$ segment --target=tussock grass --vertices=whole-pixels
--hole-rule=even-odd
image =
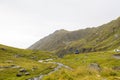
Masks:
[[[48,73],[56,67],[57,66],[53,64],[49,64],[39,63],[38,60],[41,59],[55,58],[55,56],[53,56],[54,54],[48,52],[40,51],[25,50],[21,49],[14,48],[2,45],[0,45],[0,80],[23,80],[33,77],[41,75],[39,74],[44,74]],[[28,73],[29,71],[30,75],[26,76],[25,73],[21,73],[24,75],[21,77],[17,77],[16,74],[19,73],[20,69],[21,69],[24,68],[27,70]],[[11,68],[11,66],[18,66],[21,68]],[[36,68],[33,72],[32,68]],[[16,56],[17,54],[17,58]]]
[[[73,68],[73,70],[71,71],[66,69],[62,69],[53,74],[50,75],[45,77],[43,80],[120,80],[120,70],[113,70],[113,67],[118,66],[120,66],[120,60],[116,59],[115,59],[111,56],[116,53],[112,52],[114,51],[107,51],[103,52],[96,52],[92,53],[76,54],[78,55],[74,54],[71,54],[67,55],[63,58],[60,58],[55,61],[59,62],[64,63],[64,64],[69,66]],[[94,69],[89,68],[89,64],[91,64],[92,63],[96,63],[100,65],[101,69],[102,70],[98,71]]]

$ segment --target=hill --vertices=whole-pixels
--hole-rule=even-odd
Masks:
[[[14,48],[2,45],[0,45],[0,80],[38,80],[38,77],[44,75],[42,78],[42,80],[119,80],[120,78],[120,56],[119,57],[118,55],[119,59],[114,57],[114,54],[116,54],[112,51],[96,52],[92,52],[88,54],[73,54],[65,55],[64,58],[56,58],[54,54],[52,53],[42,51],[26,50]],[[38,60],[43,60],[45,61],[47,59],[53,59],[53,61],[42,63],[43,62],[38,62]],[[55,63],[56,64],[59,66],[56,67]],[[59,65],[57,64],[59,63]]]
[[[102,25],[98,27],[97,27],[82,29],[74,31],[67,31],[63,29],[55,31],[53,34],[51,34],[44,38],[38,41],[34,44],[27,49],[38,50],[53,51],[57,53],[57,55],[61,56],[68,53],[72,53],[76,51],[74,50],[79,50],[80,53],[89,52],[102,51],[114,49],[119,47],[120,43],[120,18],[117,18],[117,19],[110,22],[106,24]]]
[[[56,68],[56,65],[50,64],[39,63],[38,60],[44,59],[55,58],[52,53],[41,51],[35,51],[27,50],[19,49],[11,47],[6,46],[4,45],[0,45],[0,80],[26,80],[33,77],[38,76],[41,74],[45,74],[49,72],[54,69],[55,66]]]

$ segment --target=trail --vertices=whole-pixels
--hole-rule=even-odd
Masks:
[[[57,71],[62,68],[62,67],[67,69],[71,70],[73,69],[68,66],[61,63],[56,62],[48,62],[50,61],[51,61],[51,59],[47,59],[47,60],[40,60],[37,62],[44,63],[49,64],[47,63],[57,64],[57,66],[58,67],[54,68],[55,69],[50,72],[46,74],[42,74],[37,77],[31,78],[26,80],[42,80],[44,76],[47,76]],[[49,61],[47,62],[45,61]]]

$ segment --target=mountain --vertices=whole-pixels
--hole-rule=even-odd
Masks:
[[[110,50],[116,48],[118,48],[120,44],[120,17],[118,18],[117,19],[110,22],[106,24],[101,25],[101,26],[90,28],[82,29],[74,31],[68,31],[63,29],[55,31],[54,33],[49,35],[42,39],[38,41],[34,44],[27,49],[37,50],[40,50],[53,51],[57,53],[59,55],[65,54],[68,53],[72,53],[76,51],[74,50],[80,50],[78,51],[82,53],[87,52],[92,52],[99,51]]]

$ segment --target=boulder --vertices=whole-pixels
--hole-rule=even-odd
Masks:
[[[3,48],[0,48],[0,50],[5,51],[7,49]]]
[[[114,53],[113,58],[118,59],[120,59],[120,54],[115,54]]]
[[[6,60],[8,61],[4,61],[7,63],[13,63],[13,60]]]
[[[35,59],[34,60],[38,58],[36,56],[32,56],[31,59]]]
[[[14,57],[17,58],[21,57],[21,55],[19,54],[15,54]]]
[[[26,76],[31,74],[28,72],[25,73]]]
[[[11,68],[11,66],[5,66],[2,68]]]
[[[13,67],[12,68],[20,69],[22,67],[20,66],[15,66]]]
[[[37,61],[41,63],[45,61],[43,60],[39,60],[40,61]]]
[[[17,73],[16,75],[17,77],[21,77],[22,75],[22,73]]]
[[[90,69],[95,69],[93,70],[101,71],[101,68],[99,64],[95,63],[91,63],[89,66]]]
[[[27,72],[27,70],[23,68],[24,69],[20,69],[19,72]]]
[[[36,80],[33,78],[28,78],[30,79],[25,79],[28,80]]]
[[[15,67],[17,65],[13,64],[12,63],[11,67]]]
[[[30,70],[34,71],[38,68],[36,67],[34,67]]]
[[[120,66],[116,66],[111,69],[115,70],[120,70]]]

